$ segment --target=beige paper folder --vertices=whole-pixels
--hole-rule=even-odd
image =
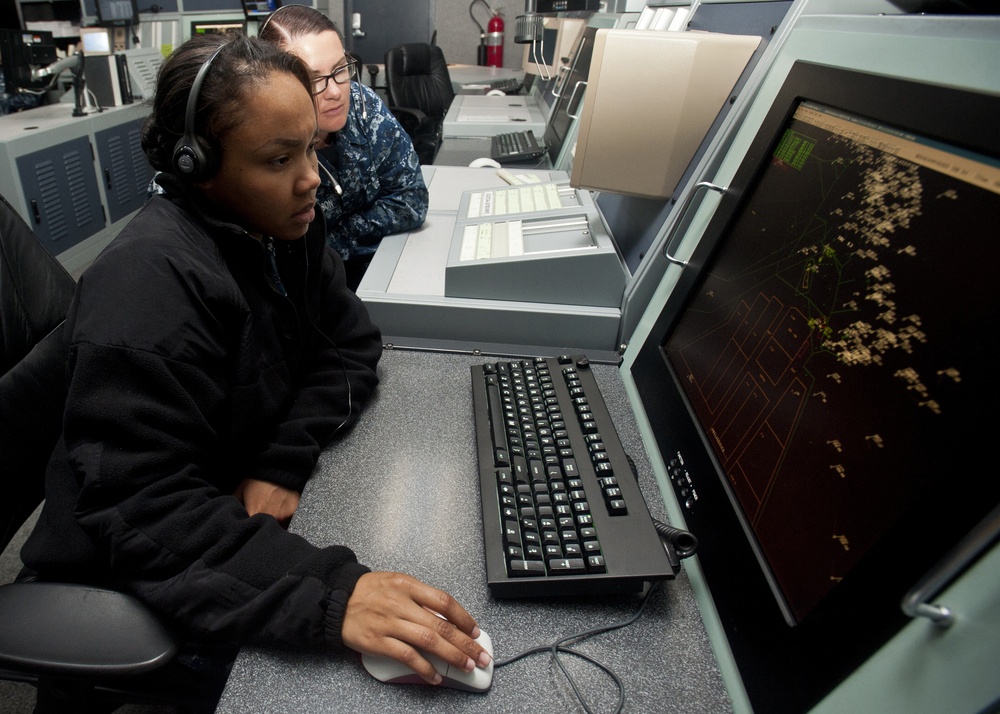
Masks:
[[[760,37],[711,33],[603,29],[598,31],[580,120],[577,146],[572,169],[571,186],[650,198],[669,198],[760,42]]]

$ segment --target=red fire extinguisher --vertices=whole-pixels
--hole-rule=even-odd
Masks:
[[[487,39],[486,66],[495,67],[503,67],[504,24],[499,12],[494,11],[493,15],[489,21],[487,27]]]

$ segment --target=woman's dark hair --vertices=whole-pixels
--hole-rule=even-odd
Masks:
[[[203,148],[214,156],[216,167],[222,154],[221,138],[247,118],[246,102],[253,89],[265,83],[272,72],[286,72],[296,77],[310,95],[312,87],[309,71],[295,56],[281,50],[277,46],[240,34],[195,36],[183,43],[168,57],[159,70],[151,114],[144,123],[142,131],[142,147],[150,164],[155,170],[173,173],[173,152],[184,132],[188,97],[195,78],[201,67],[219,50],[200,88],[195,112],[194,131]]]
[[[330,18],[314,8],[303,5],[285,5],[276,10],[268,19],[258,34],[258,38],[283,48],[301,36],[329,31],[335,32],[343,45],[344,37],[340,29]]]

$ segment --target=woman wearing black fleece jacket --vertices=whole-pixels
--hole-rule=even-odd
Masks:
[[[50,462],[44,511],[21,554],[27,566],[42,578],[107,583],[132,592],[191,639],[220,643],[277,642],[310,647],[341,646],[400,659],[434,684],[441,679],[415,649],[422,648],[466,670],[489,661],[474,639],[479,633],[475,622],[449,595],[402,574],[369,572],[347,547],[318,548],[284,529],[324,446],[353,417],[375,389],[381,337],[358,298],[346,287],[342,262],[326,245],[322,217],[316,217],[316,121],[307,69],[291,56],[250,38],[211,36],[186,42],[163,64],[151,117],[144,128],[143,147],[166,192],[153,197],[80,279],[65,328],[69,346],[69,391],[62,442]],[[198,95],[197,134],[215,160],[206,174],[185,181],[174,176],[173,152],[183,132],[186,103],[196,73],[208,60],[211,64]]]

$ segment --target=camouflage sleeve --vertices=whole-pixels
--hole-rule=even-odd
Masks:
[[[367,204],[342,216],[340,230],[341,236],[347,236],[353,253],[372,253],[383,236],[406,231],[421,225],[426,217],[428,202],[428,193],[411,140],[399,123],[374,91],[356,83],[354,97],[360,99],[359,92],[364,92],[368,117],[360,125],[367,140],[371,159],[370,176],[358,176],[356,180],[368,182],[369,187],[376,186],[377,194]],[[358,161],[355,166],[364,165],[365,161]]]

